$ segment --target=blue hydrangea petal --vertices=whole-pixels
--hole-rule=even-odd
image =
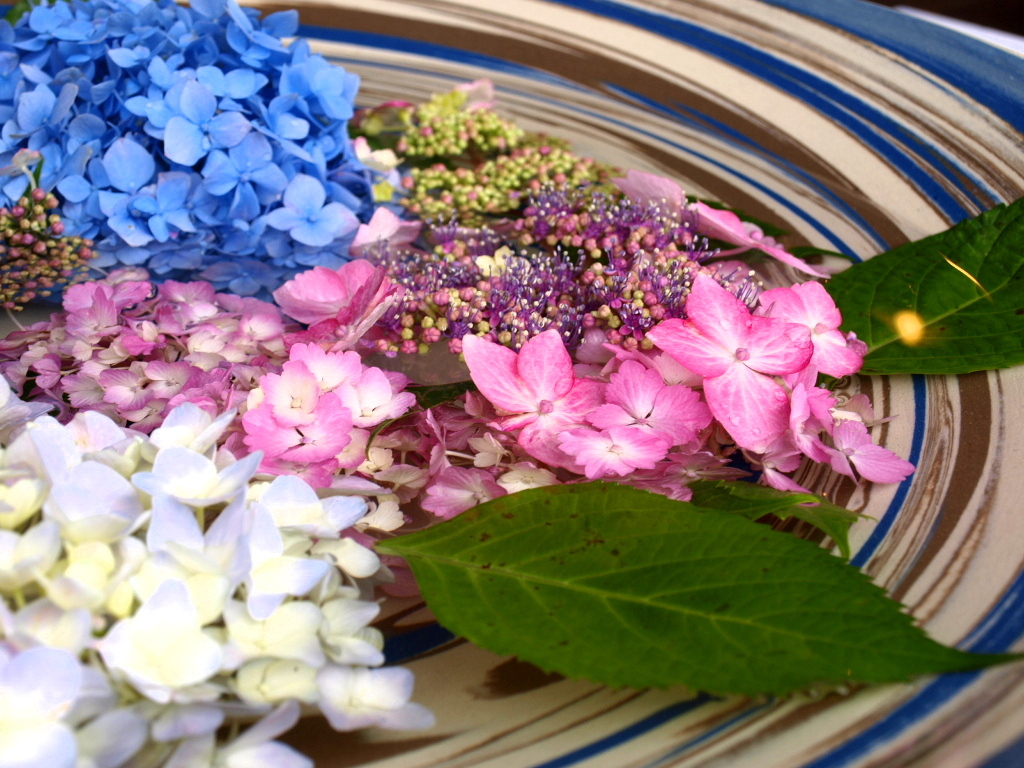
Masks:
[[[107,221],[108,226],[116,233],[129,245],[135,247],[144,246],[153,240],[145,222],[131,216],[126,212],[113,215]]]
[[[254,72],[251,68],[233,70],[224,77],[224,93],[233,99],[240,100],[248,99],[257,93],[268,81],[267,76]]]
[[[283,231],[290,231],[301,225],[307,221],[306,217],[301,215],[293,209],[288,207],[281,207],[271,211],[267,216],[267,223],[274,228]]]
[[[225,153],[219,150],[214,150],[209,154],[203,167],[202,173],[206,190],[215,195],[226,195],[238,184],[239,174],[235,164]]]
[[[159,181],[157,185],[156,198],[162,211],[167,211],[180,208],[186,204],[191,186],[191,179],[189,174],[182,172],[169,172],[160,174]]]
[[[170,237],[170,231],[164,217],[158,214],[150,217],[147,221],[148,227],[152,235],[157,241],[162,243],[167,241]]]
[[[163,215],[166,221],[180,230],[186,232],[195,232],[196,230],[188,210],[184,208],[180,208],[172,210],[166,211]]]
[[[297,10],[287,10],[270,14],[262,20],[262,29],[266,32],[279,38],[285,38],[292,37],[296,34],[299,24],[299,14]]]
[[[297,174],[289,183],[284,193],[283,201],[286,206],[295,210],[306,216],[313,216],[322,208],[326,199],[326,192],[320,181],[313,177],[306,174]]]
[[[26,133],[36,130],[46,123],[50,116],[56,103],[56,97],[47,85],[39,85],[32,91],[28,91],[22,94],[19,100],[17,110],[17,120],[20,127]]]
[[[122,192],[134,192],[150,181],[155,171],[155,164],[151,154],[130,138],[123,137],[115,140],[104,155],[102,164],[111,185]]]
[[[205,136],[200,128],[194,123],[179,115],[175,115],[168,120],[164,133],[164,153],[171,161],[187,166],[192,166],[205,156],[208,150],[204,145]]]
[[[212,145],[216,147],[229,148],[238,144],[253,129],[251,124],[240,112],[223,112],[209,121],[207,128]]]
[[[233,219],[246,221],[254,219],[260,212],[260,204],[252,185],[248,183],[243,183],[236,186],[235,193],[228,215]]]
[[[216,110],[216,99],[214,95],[208,88],[196,81],[190,80],[185,83],[181,92],[178,107],[180,113],[194,124],[201,125],[212,118]]]
[[[74,203],[82,202],[91,194],[92,186],[82,175],[73,175],[63,178],[57,185],[57,190],[65,200]]]
[[[88,142],[98,139],[103,136],[107,129],[105,121],[97,115],[90,113],[84,113],[78,115],[70,121],[67,127],[67,132],[70,137],[80,142]]]
[[[271,164],[262,168],[256,169],[250,173],[250,178],[252,182],[262,189],[260,190],[275,195],[282,193],[287,186],[288,181],[283,171],[276,165]]]

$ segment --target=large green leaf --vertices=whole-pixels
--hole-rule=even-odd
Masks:
[[[788,492],[747,482],[702,480],[690,484],[693,495],[691,503],[698,507],[740,514],[750,520],[756,520],[771,514],[783,520],[794,517],[810,524],[827,534],[837,545],[843,557],[849,559],[851,554],[848,536],[849,528],[859,518],[858,514],[832,503],[823,497],[808,493]]]
[[[881,374],[914,373],[955,374],[1024,364],[1024,199],[957,224],[950,230],[892,250],[853,267],[831,279],[826,286],[843,314],[843,330],[855,332],[870,347],[862,371]]]
[[[974,669],[1008,658],[968,654],[933,642],[862,573],[817,546],[728,512],[708,510],[617,484],[593,483],[531,490],[496,499],[430,529],[391,540],[379,546],[380,552],[402,556],[409,562],[430,608],[446,628],[495,653],[514,654],[547,670],[617,686],[662,686],[681,684],[715,693],[781,694],[819,684],[897,681],[925,673]]]

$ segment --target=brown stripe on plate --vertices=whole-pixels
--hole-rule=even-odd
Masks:
[[[892,596],[901,602],[909,589],[944,546],[966,510],[977,487],[984,477],[987,468],[993,412],[987,372],[979,372],[958,376],[960,403],[960,432],[955,454],[954,475],[957,480],[948,487],[937,521],[927,544],[910,570],[902,576],[892,592]]]

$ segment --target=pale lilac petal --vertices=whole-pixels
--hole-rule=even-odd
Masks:
[[[789,402],[785,390],[769,377],[758,373],[742,365],[735,365],[721,376],[705,379],[704,390],[711,412],[740,447],[762,454],[788,428]]]

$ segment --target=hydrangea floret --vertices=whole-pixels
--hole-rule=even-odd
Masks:
[[[98,412],[78,412],[66,426],[21,404],[3,383],[7,395],[1,416],[8,422],[27,418],[3,444],[4,508],[11,513],[0,518],[0,764],[80,767],[84,765],[193,765],[312,766],[311,761],[274,739],[295,723],[301,706],[318,708],[339,731],[375,725],[401,729],[428,727],[434,721],[428,710],[411,702],[412,674],[398,667],[383,669],[382,635],[370,625],[380,609],[370,598],[373,584],[389,576],[376,555],[357,541],[357,526],[369,525],[370,507],[362,496],[319,495],[299,478],[254,476],[260,453],[237,459],[215,445],[229,418],[213,422],[196,405],[180,405],[151,436],[122,427]],[[238,736],[223,737],[222,725],[260,720]]]
[[[229,0],[202,0],[184,8],[169,0],[112,1],[36,4],[15,23],[2,22],[4,82],[0,92],[0,165],[13,169],[0,187],[0,203],[12,209],[27,192],[29,181],[15,160],[29,151],[39,158],[38,185],[60,196],[59,212],[66,234],[95,241],[93,266],[104,269],[145,265],[158,279],[193,280],[200,277],[237,294],[267,296],[284,281],[311,265],[338,266],[348,257],[348,246],[360,221],[368,220],[374,208],[373,186],[387,175],[360,162],[347,132],[359,78],[312,52],[302,38],[285,43],[297,31],[298,15],[293,9],[264,17]]]

